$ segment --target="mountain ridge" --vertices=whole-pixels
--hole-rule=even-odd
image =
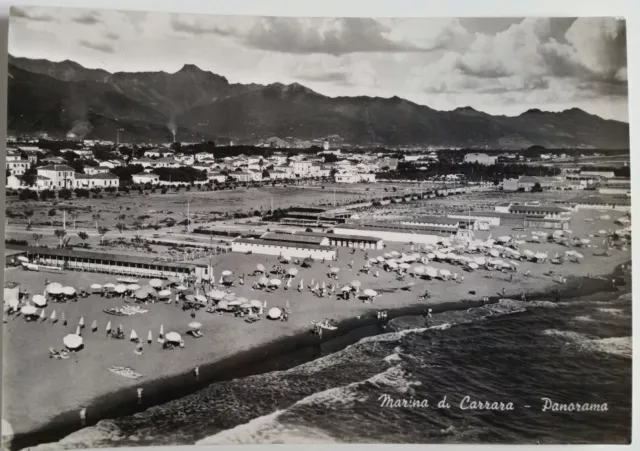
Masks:
[[[42,131],[56,135],[68,133],[62,123],[87,120],[80,114],[84,109],[111,122],[120,122],[125,130],[130,127],[133,138],[138,138],[135,128],[145,124],[143,128],[151,130],[163,124],[167,131],[177,127],[190,139],[214,139],[218,136],[233,136],[243,141],[257,141],[273,136],[288,136],[306,141],[337,133],[351,144],[407,145],[484,146],[503,148],[524,148],[534,145],[556,147],[629,148],[629,123],[605,119],[576,108],[553,112],[530,109],[516,116],[494,115],[465,106],[448,111],[441,111],[395,96],[389,98],[361,96],[328,97],[298,83],[287,84],[273,83],[267,85],[232,83],[225,77],[186,62],[177,72],[108,72],[102,69],[90,69],[70,60],[55,62],[44,59],[34,60],[9,55],[9,96],[14,98],[9,109],[9,132],[35,133]],[[29,98],[46,106],[25,118],[16,96],[30,87]],[[37,85],[52,86],[51,80],[66,83],[58,86],[63,94],[59,96],[50,90],[38,93]],[[65,105],[79,113],[75,116],[59,105]],[[86,136],[95,137],[96,128],[92,126]],[[57,99],[58,109],[51,105],[52,98]],[[56,114],[67,118],[62,121],[54,119]],[[166,139],[166,133],[157,137],[158,142]],[[140,139],[155,139],[144,134]],[[93,101],[82,96],[96,96]],[[131,111],[122,110],[125,104]]]

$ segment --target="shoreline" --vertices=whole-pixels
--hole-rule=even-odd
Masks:
[[[137,405],[135,388],[122,388],[94,398],[87,406],[86,424],[80,425],[78,409],[62,413],[54,417],[40,428],[15,435],[5,447],[11,451],[59,441],[70,434],[85,427],[90,427],[102,420],[113,419],[134,414],[164,403],[190,395],[211,384],[273,371],[285,370],[325,355],[339,351],[365,337],[392,332],[374,316],[367,313],[357,317],[350,317],[337,322],[338,328],[336,332],[326,331],[322,340],[306,331],[285,336],[200,366],[200,379],[196,381],[191,371],[152,379],[138,385],[144,389],[143,403]],[[549,286],[542,290],[527,292],[527,301],[573,299],[603,293],[619,293],[630,290],[630,285],[626,280],[623,286],[605,288],[601,278],[572,277],[558,289],[558,294]],[[447,311],[462,310],[483,305],[481,300],[462,300],[437,303],[421,303],[395,308],[385,308],[389,314],[386,323],[395,318],[421,315],[428,306],[436,314]],[[615,278],[622,281],[620,264],[605,279]],[[489,303],[497,303],[500,298],[515,298],[507,294],[503,296],[497,294],[490,297]],[[93,411],[101,414],[94,416]]]

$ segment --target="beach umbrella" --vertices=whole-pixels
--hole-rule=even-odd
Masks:
[[[241,304],[247,303],[250,301],[245,297],[237,297],[236,300],[238,302]]]
[[[142,289],[138,289],[134,294],[137,299],[145,299],[148,295],[149,294],[146,290]]]
[[[590,242],[590,240],[588,239],[582,239],[579,241],[583,244],[589,244]]]
[[[352,290],[352,287],[347,285],[341,288],[342,293],[343,292],[347,292]]]
[[[280,257],[283,261],[287,261],[287,262],[291,260],[291,256],[287,255],[281,255],[281,257]]]
[[[436,269],[432,267],[427,267],[425,270],[426,275],[431,278],[433,278],[437,277],[437,273],[438,274]]]
[[[468,264],[469,268],[473,270],[475,270],[479,268],[479,265],[477,263],[471,262],[469,263]]]
[[[414,266],[412,272],[417,275],[423,275],[425,272],[425,268],[422,266]]]
[[[377,259],[373,258],[369,258],[368,261],[371,264],[375,264],[379,261]]]
[[[296,268],[291,268],[288,270],[288,274],[291,276],[296,276],[298,273],[298,269]]]
[[[331,273],[334,274],[338,273],[340,270],[340,268],[336,267],[331,267],[330,270]]]
[[[276,307],[272,307],[268,312],[268,318],[273,319],[277,319],[281,317],[282,313],[281,309],[280,309]]]
[[[371,289],[367,289],[363,291],[363,294],[368,297],[373,297],[377,296],[377,292],[375,290]]]
[[[38,294],[33,296],[32,301],[36,306],[40,307],[44,307],[47,303],[45,296]]]
[[[75,295],[76,291],[73,287],[69,286],[62,288],[62,293],[68,296],[72,296]]]
[[[227,284],[231,284],[233,281],[233,277],[230,275],[224,275],[222,278],[223,283]]]
[[[188,288],[182,284],[178,286],[177,285],[176,290],[180,291],[184,291]]]
[[[63,289],[62,285],[58,283],[52,283],[47,286],[46,290],[49,294],[56,295],[61,294]]]
[[[83,341],[82,337],[76,334],[68,334],[63,338],[63,342],[66,347],[70,349],[76,349],[82,346],[83,342]]]
[[[281,280],[277,279],[271,279],[270,281],[270,285],[275,286],[277,286],[276,287],[281,285]]]
[[[234,306],[239,306],[243,304],[243,302],[242,301],[236,300],[235,299],[233,300],[228,302],[228,305],[233,307]]]
[[[393,258],[391,254],[392,253],[384,253],[383,256],[385,259],[389,259]]]
[[[90,286],[91,290],[96,291],[102,290],[103,289],[102,285],[95,283],[97,284],[93,284]]]
[[[187,295],[186,294],[185,299],[189,302],[194,302],[195,300],[195,295],[191,294]]]
[[[158,296],[161,298],[166,298],[171,296],[172,294],[171,290],[167,289],[166,289],[159,291]]]
[[[104,288],[109,289],[114,289],[116,285],[112,283],[107,283],[103,285]]]
[[[263,308],[263,304],[261,301],[257,300],[252,300],[248,303],[250,304],[252,308],[261,309]]]
[[[135,284],[130,284],[126,287],[127,289],[127,290],[135,292],[137,290],[141,288],[140,285],[133,283]]]
[[[436,258],[436,254],[434,253],[428,253],[427,256],[428,259],[432,260]]]
[[[402,263],[398,265],[400,268],[405,269],[409,269],[411,267],[409,263]]]
[[[206,296],[198,294],[197,293],[194,297],[195,301],[199,302],[201,304],[206,304],[207,302],[207,300]]]
[[[263,273],[267,270],[266,269],[264,265],[262,264],[257,264],[257,270]]]
[[[446,278],[450,276],[451,274],[452,273],[448,270],[444,269],[440,269],[439,272],[442,278]]]
[[[354,280],[350,282],[350,285],[355,288],[357,287],[361,287],[361,282],[358,280]]]
[[[235,301],[236,298],[235,295],[230,293],[231,294],[226,294],[223,299],[224,300],[228,302],[232,302]]]
[[[211,290],[210,292],[209,290],[208,296],[213,299],[218,301],[222,300],[225,296],[225,292],[224,292],[220,290]]]
[[[172,277],[167,280],[167,282],[168,284],[173,285],[178,285],[180,283],[180,279],[176,277]]]
[[[500,255],[498,250],[494,249],[493,249],[489,251],[489,254],[493,257],[499,257],[499,255]]]
[[[385,258],[383,256],[379,256],[375,259],[379,262],[384,262]]]
[[[29,261],[27,257],[23,256],[18,256],[17,258],[18,260],[23,262],[27,262]]]
[[[137,341],[138,339],[137,333],[136,333],[134,329],[132,329],[130,335],[130,341]]]
[[[251,304],[247,302],[240,305],[239,307],[244,310],[248,310],[252,308]]]
[[[217,309],[222,310],[227,310],[229,307],[229,303],[226,301],[225,300],[221,300],[217,305]]]
[[[160,288],[162,285],[162,280],[158,279],[151,279],[149,282],[149,286],[150,286],[156,289]]]
[[[400,252],[396,251],[392,251],[391,250],[390,255],[395,258],[400,257]]]
[[[201,323],[195,321],[188,324],[188,327],[193,330],[197,330],[201,329],[202,325]]]
[[[57,321],[57,317],[56,312],[54,309],[50,317],[50,319],[52,322],[56,322]]]
[[[269,279],[265,276],[263,276],[258,280],[258,284],[264,286],[265,286],[269,283]]]
[[[175,343],[179,343],[181,340],[181,335],[176,332],[170,332],[166,334],[165,339],[169,342]]]
[[[543,253],[536,253],[535,256],[536,259],[539,260],[543,260],[547,258],[547,254]]]
[[[127,291],[127,287],[123,284],[120,284],[115,286],[114,291],[121,294],[126,292]]]
[[[511,268],[511,265],[507,262],[503,262],[505,261],[501,262],[500,266],[503,268],[507,269]]]
[[[232,271],[228,270],[223,270],[225,271],[222,271],[221,275],[224,276],[230,276],[232,275]]]

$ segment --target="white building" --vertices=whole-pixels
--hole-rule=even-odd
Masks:
[[[194,154],[195,160],[198,161],[202,161],[204,160],[213,158],[213,156],[211,153],[205,152],[201,152]]]
[[[497,156],[490,156],[486,154],[482,153],[470,153],[465,155],[464,160],[465,163],[475,163],[483,165],[494,165],[497,159]]]
[[[312,162],[310,161],[297,161],[290,163],[293,168],[295,176],[302,177],[306,177],[310,176],[311,172]]]
[[[10,171],[12,175],[22,175],[31,167],[31,163],[28,159],[23,159],[19,156],[13,155],[6,155],[6,168]]]
[[[345,173],[338,173],[334,176],[337,183],[358,183],[367,182],[374,183],[376,180],[376,175],[371,173]]]
[[[83,174],[75,174],[75,188],[80,188],[87,189],[96,188],[119,187],[119,179],[116,175],[109,173],[100,173],[91,175]]]
[[[310,257],[316,260],[326,259],[331,261],[337,259],[337,253],[336,249],[328,246],[299,242],[281,241],[264,239],[246,238],[235,238],[230,245],[233,252],[262,254],[263,255],[285,256],[285,257],[302,259]]]
[[[378,225],[374,224],[358,225],[343,224],[334,227],[334,232],[338,234],[357,235],[363,236],[376,237],[388,242],[397,242],[423,244],[436,244],[451,236],[450,233],[439,231],[429,231],[424,228],[420,228],[401,225]]]
[[[84,169],[84,173],[88,175],[100,174],[101,173],[109,173],[110,169],[106,167],[101,167],[99,166],[95,167],[89,166],[85,166]]]
[[[44,166],[37,168],[37,175],[43,177],[50,181],[48,188],[56,189],[67,188],[72,189],[75,184],[75,172],[73,168],[67,165],[51,165],[47,166]]]
[[[94,155],[93,150],[89,149],[83,149],[79,150],[72,150],[72,152],[76,154],[79,157],[85,159],[93,159]]]
[[[132,175],[132,180],[134,184],[158,184],[160,180],[159,175],[150,173],[139,173]]]
[[[606,171],[594,169],[594,170],[581,171],[580,173],[580,177],[587,177],[591,176],[594,177],[611,178],[615,177],[615,173],[612,171]]]
[[[219,183],[223,183],[227,181],[227,176],[219,172],[211,171],[213,172],[208,172],[207,176],[208,180]]]

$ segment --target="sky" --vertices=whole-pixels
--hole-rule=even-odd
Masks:
[[[606,18],[316,18],[221,16],[31,7],[12,7],[9,34],[9,51],[12,55],[58,61],[70,59],[90,68],[100,68],[110,71],[156,71],[175,72],[188,63],[224,76],[232,83],[299,83],[327,96],[396,96],[440,110],[468,106],[493,114],[517,115],[531,108],[555,111],[576,107],[608,119],[628,121],[626,25],[623,19]]]

